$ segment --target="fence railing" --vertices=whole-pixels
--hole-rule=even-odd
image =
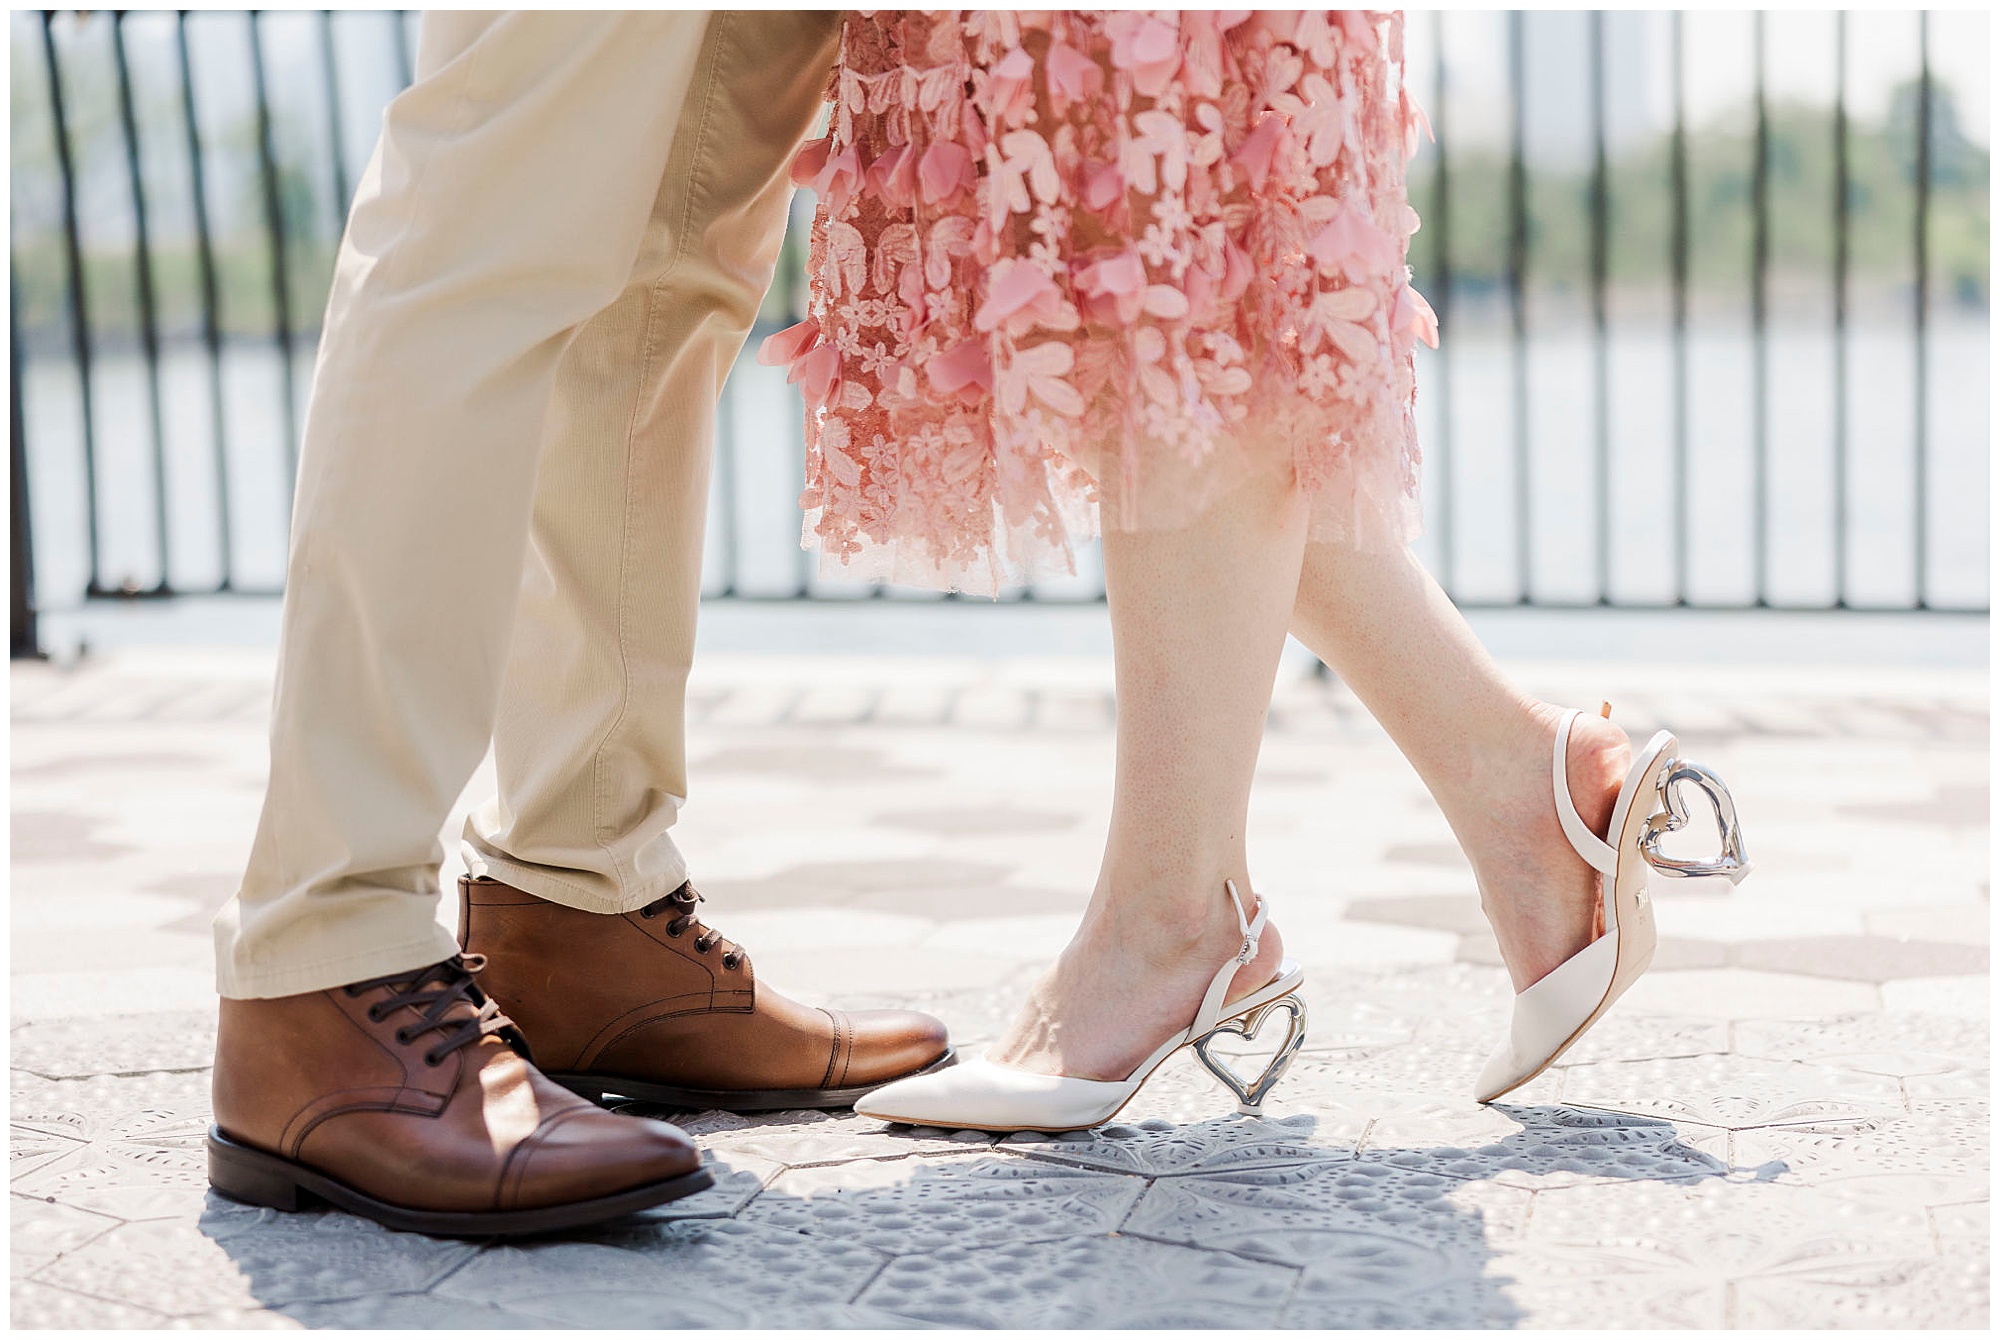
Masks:
[[[1410,260],[1446,331],[1419,371],[1428,531],[1420,551],[1461,604],[1986,609],[1987,148],[1967,137],[1933,64],[1937,15],[1586,13],[1412,15],[1407,74],[1437,133],[1413,165],[1412,200],[1424,217]],[[33,649],[35,611],[90,600],[279,590],[300,422],[334,248],[383,104],[409,80],[415,21],[405,12],[26,12],[12,15],[12,647]],[[882,594],[815,574],[796,544],[800,406],[790,387],[744,360],[725,395],[705,575],[710,595],[794,598]],[[1823,98],[1773,94],[1772,29],[1783,22],[1832,38]],[[1740,24],[1750,62],[1733,104],[1692,106],[1690,73],[1720,45],[1691,27]],[[789,322],[799,294],[797,228],[758,334]],[[1093,600],[1102,586],[1090,571],[1022,596]],[[1901,72],[1860,23],[1900,25]]]

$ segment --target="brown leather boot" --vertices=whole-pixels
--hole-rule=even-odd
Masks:
[[[208,1137],[209,1183],[232,1199],[289,1211],[324,1202],[399,1229],[443,1235],[500,1235],[561,1229],[597,1222],[691,1194],[713,1182],[692,1142],[673,1125],[603,1111],[548,1080],[525,1058],[516,1029],[473,981],[481,960],[465,955],[415,971],[327,990],[269,999],[222,1000],[213,1083],[215,1120]]]
[[[700,897],[689,884],[641,909],[618,916],[579,911],[490,879],[461,879],[460,942],[487,958],[486,988],[521,1028],[549,1077],[589,1097],[617,1095],[672,1107],[747,1111],[846,1107],[878,1086],[954,1062],[943,1023],[927,1014],[896,1010],[845,1012],[805,1007],[758,982],[745,951],[701,924],[694,912]]]

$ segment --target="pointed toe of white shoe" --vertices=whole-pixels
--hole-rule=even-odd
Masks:
[[[1069,1130],[1100,1123],[1128,1097],[1135,1085],[1040,1074],[996,1064],[980,1056],[941,1072],[905,1078],[872,1092],[855,1104],[857,1114],[889,1122],[952,1129],[1015,1130]]]
[[[1606,999],[1618,970],[1619,937],[1607,933],[1515,997],[1508,1036],[1490,1056],[1476,1081],[1474,1097],[1479,1102],[1489,1102],[1536,1077],[1580,1034]]]

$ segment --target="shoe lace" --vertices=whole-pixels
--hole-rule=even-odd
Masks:
[[[719,944],[725,946],[721,961],[725,969],[736,969],[745,959],[746,955],[740,946],[728,941],[717,931],[699,921],[695,908],[704,900],[688,881],[672,892],[639,909],[639,915],[647,920],[671,912],[676,914],[666,927],[669,937],[678,938],[692,928],[699,930],[694,945],[698,953],[707,954]]]
[[[435,1068],[452,1052],[498,1033],[525,1056],[525,1045],[515,1025],[477,985],[473,976],[487,965],[484,954],[460,954],[413,972],[393,974],[347,985],[346,995],[356,998],[373,989],[389,987],[391,994],[371,1004],[367,1012],[371,1022],[381,1022],[398,1009],[411,1006],[423,1011],[421,1021],[397,1028],[395,1037],[404,1046],[428,1033],[437,1032],[441,1039],[423,1054],[426,1064]],[[470,1013],[455,1008],[462,1004],[473,1007]]]

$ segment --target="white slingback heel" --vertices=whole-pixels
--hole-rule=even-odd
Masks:
[[[1572,709],[1561,718],[1554,747],[1553,796],[1563,831],[1578,854],[1598,872],[1604,926],[1603,935],[1514,997],[1510,1035],[1489,1058],[1475,1085],[1475,1100],[1489,1103],[1537,1077],[1575,1043],[1650,965],[1658,941],[1646,886],[1648,868],[1679,878],[1721,875],[1738,884],[1750,871],[1732,800],[1722,780],[1703,766],[1678,758],[1678,740],[1668,731],[1657,732],[1635,759],[1621,788],[1604,839],[1592,832],[1574,807],[1566,775],[1566,750],[1573,723],[1581,713]],[[1676,788],[1685,781],[1709,797],[1721,836],[1721,851],[1714,861],[1678,860],[1658,853],[1659,838],[1684,826],[1688,818]]]
[[[1191,1024],[1165,1041],[1124,1080],[1104,1081],[1028,1072],[977,1057],[950,1069],[905,1078],[873,1091],[855,1104],[857,1114],[891,1122],[956,1129],[1058,1132],[1087,1129],[1112,1120],[1170,1054],[1192,1044],[1199,1060],[1238,1098],[1238,1111],[1255,1115],[1304,1043],[1306,1010],[1296,993],[1304,973],[1294,961],[1284,960],[1272,980],[1247,996],[1225,1004],[1224,997],[1239,968],[1253,959],[1270,909],[1261,896],[1254,917],[1248,915],[1233,881],[1224,881],[1243,935],[1238,952],[1217,971]],[[1271,1061],[1254,1081],[1246,1082],[1209,1050],[1216,1034],[1254,1035],[1266,1017],[1279,1010],[1288,1014],[1288,1033]]]

